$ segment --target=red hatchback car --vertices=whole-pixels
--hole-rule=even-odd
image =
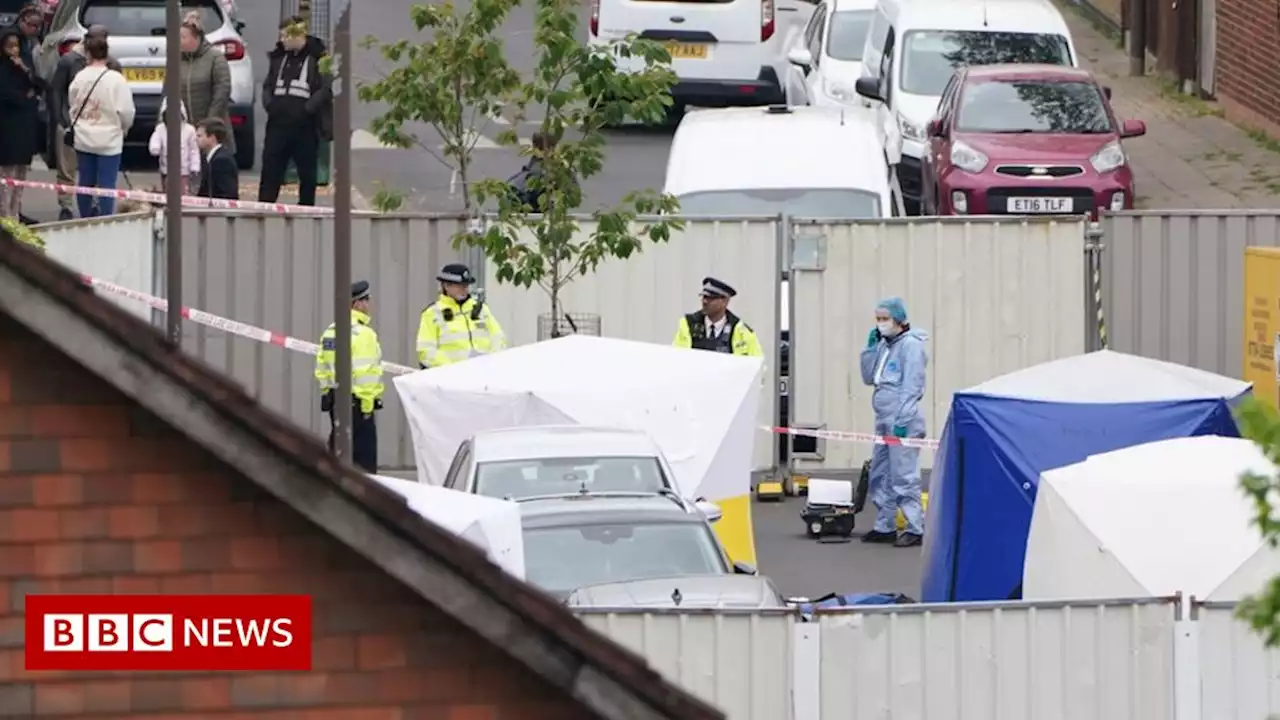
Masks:
[[[1040,65],[994,65],[959,68],[942,95],[936,115],[927,127],[931,143],[922,160],[922,193],[923,215],[1096,214],[1100,208],[1117,211],[1134,207],[1134,179],[1120,140],[1146,134],[1145,123],[1133,119],[1118,123],[1110,106],[1108,89],[1100,85],[1089,71],[1067,67]]]

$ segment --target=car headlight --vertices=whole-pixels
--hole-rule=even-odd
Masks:
[[[903,139],[919,142],[925,142],[926,140],[924,128],[916,125],[899,115],[898,122]]]
[[[837,81],[825,80],[823,86],[824,95],[838,102],[842,103],[851,104],[856,102],[858,98],[855,89],[851,86]]]
[[[952,165],[970,173],[979,173],[986,167],[989,161],[988,157],[962,141],[957,140],[953,143],[950,155],[950,161]]]
[[[1090,162],[1097,173],[1104,173],[1117,169],[1126,163],[1126,158],[1119,140],[1115,140],[1106,144],[1090,157]]]

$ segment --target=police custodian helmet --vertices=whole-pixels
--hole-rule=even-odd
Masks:
[[[475,284],[476,280],[467,266],[461,263],[451,263],[443,266],[435,279],[441,282],[462,284],[467,285]]]

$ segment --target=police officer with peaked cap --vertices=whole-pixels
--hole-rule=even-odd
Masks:
[[[736,315],[728,310],[729,300],[737,294],[732,286],[716,278],[705,277],[701,293],[701,310],[683,316],[680,320],[673,345],[677,347],[704,350],[744,356],[763,356],[762,350],[757,337],[750,327]]]
[[[472,357],[500,351],[506,347],[505,333],[485,302],[471,294],[471,287],[476,281],[469,268],[461,263],[451,263],[443,266],[436,277],[440,284],[439,298],[421,312],[417,341],[417,353],[420,367],[431,368],[464,361]]]
[[[354,464],[369,473],[377,472],[377,437],[375,412],[382,408],[382,397],[385,387],[382,381],[382,354],[377,335],[371,325],[371,301],[370,284],[362,279],[351,286],[352,399],[352,460]],[[315,375],[322,393],[321,410],[329,414],[332,427],[336,422],[336,336],[335,324],[330,324],[321,337],[321,349],[317,356]],[[329,438],[330,451],[334,450],[334,433],[332,428]]]

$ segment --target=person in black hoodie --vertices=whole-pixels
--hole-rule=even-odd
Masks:
[[[40,128],[38,97],[43,91],[43,84],[23,59],[21,53],[22,38],[17,28],[10,27],[0,30],[0,176],[20,181],[25,180],[32,160],[38,149]],[[0,184],[0,214],[19,220],[23,188]]]
[[[264,138],[259,195],[260,202],[276,203],[290,160],[295,164],[299,182],[299,204],[314,206],[316,201],[319,147],[322,139],[332,139],[332,89],[329,79],[320,69],[320,62],[326,53],[322,40],[307,33],[305,20],[294,15],[280,24],[280,40],[269,54],[269,68],[262,87],[262,95],[268,118]]]

